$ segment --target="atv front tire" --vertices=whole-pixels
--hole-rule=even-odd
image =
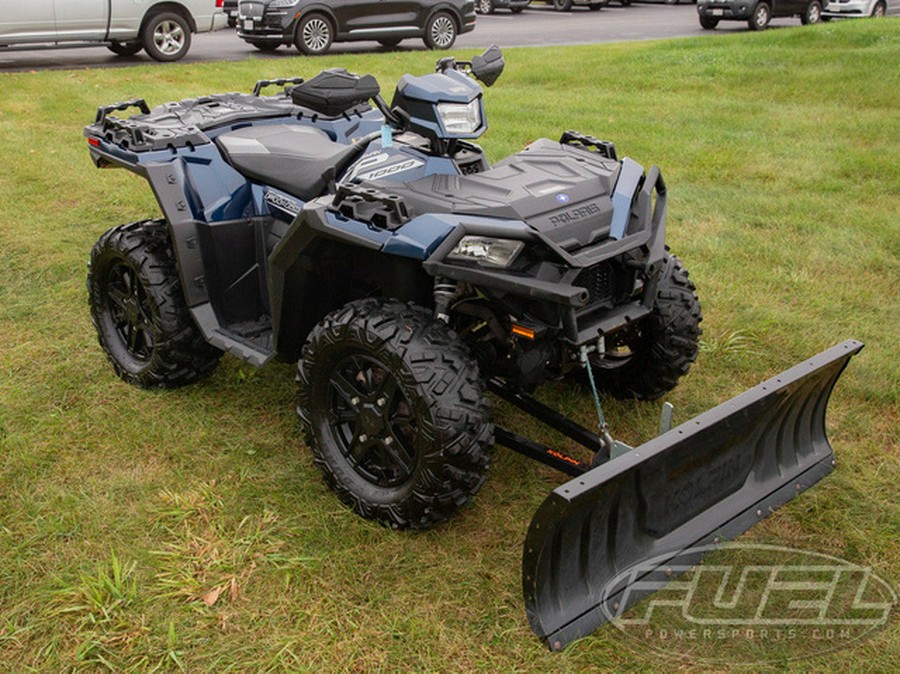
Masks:
[[[489,450],[493,443],[492,412],[474,361],[458,337],[445,325],[433,319],[427,310],[393,301],[367,300],[353,302],[327,316],[311,331],[298,367],[298,412],[307,443],[327,485],[358,514],[393,528],[425,529],[449,518],[480,489],[490,464]]]
[[[686,374],[698,355],[702,316],[696,289],[681,261],[675,256],[667,253],[663,259],[651,315],[644,319],[606,338],[606,358],[592,360],[592,366],[597,387],[618,399],[632,399],[651,400],[659,398],[677,385],[679,378]]]
[[[101,346],[118,376],[127,382],[145,388],[173,388],[191,383],[209,374],[215,369],[222,352],[208,344],[202,337],[186,306],[164,221],[146,221],[117,226],[103,234],[92,249],[87,282],[92,320]]]

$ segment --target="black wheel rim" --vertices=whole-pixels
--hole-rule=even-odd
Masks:
[[[118,263],[111,268],[107,277],[107,290],[108,310],[115,331],[128,353],[138,361],[148,361],[152,355],[155,344],[153,337],[153,311],[145,289],[138,279],[134,269],[126,263]]]
[[[333,370],[328,383],[328,429],[341,453],[355,471],[369,482],[380,487],[397,487],[409,481],[418,469],[419,457],[416,447],[418,424],[409,400],[402,391],[394,374],[382,362],[368,355],[356,354],[342,359]]]

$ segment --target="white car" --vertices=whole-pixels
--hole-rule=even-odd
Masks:
[[[190,48],[192,33],[215,30],[226,26],[227,18],[222,11],[223,0],[30,0],[26,2],[5,2],[0,22],[0,50],[12,50],[75,47],[101,45],[120,55],[133,55],[144,49],[151,58],[160,61],[174,61],[183,57]]]
[[[824,0],[823,4],[822,19],[827,20],[833,18],[846,17],[850,18],[854,17],[858,18],[865,17],[883,17],[887,9],[887,0]]]

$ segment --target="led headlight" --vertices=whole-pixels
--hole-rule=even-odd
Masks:
[[[480,99],[476,99],[467,104],[449,103],[438,103],[437,109],[445,130],[448,134],[468,134],[475,133],[481,125]]]
[[[283,8],[290,7],[298,3],[299,0],[275,0],[269,4],[269,8]]]
[[[524,247],[524,242],[506,239],[500,239],[478,236],[464,236],[447,257],[452,260],[471,261],[483,266],[506,268],[513,263]]]

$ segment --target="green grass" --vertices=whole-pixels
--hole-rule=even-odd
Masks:
[[[353,516],[323,486],[297,431],[291,366],[277,365],[258,371],[229,357],[207,382],[173,392],[145,392],[120,383],[104,360],[89,321],[84,280],[90,245],[109,226],[158,214],[148,186],[127,172],[94,170],[81,131],[98,105],[142,95],[152,104],[219,91],[246,89],[257,79],[302,74],[340,65],[375,74],[386,90],[403,72],[426,73],[434,64],[432,52],[398,53],[0,75],[0,528],[0,659],[4,670],[59,670],[552,671],[703,669],[698,662],[677,663],[631,650],[615,630],[605,628],[559,655],[548,654],[527,628],[520,591],[520,550],[530,515],[561,477],[504,450],[497,450],[491,477],[472,505],[448,525],[424,534],[394,533]],[[896,585],[900,566],[900,437],[900,70],[900,31],[888,19],[666,42],[507,51],[507,72],[485,96],[491,127],[482,143],[495,161],[534,139],[574,128],[616,141],[620,154],[661,167],[670,189],[668,239],[696,279],[705,313],[703,349],[696,365],[670,397],[682,421],[847,336],[868,343],[844,375],[832,400],[828,422],[840,469],[746,535],[745,540],[804,547],[867,565]],[[900,657],[900,629],[891,626],[826,658],[789,664],[798,670],[891,671]],[[657,405],[609,402],[607,412],[617,434],[633,444],[653,434]],[[545,396],[590,424],[591,401],[570,387],[553,385]],[[502,406],[498,418],[543,437],[530,421]]]

